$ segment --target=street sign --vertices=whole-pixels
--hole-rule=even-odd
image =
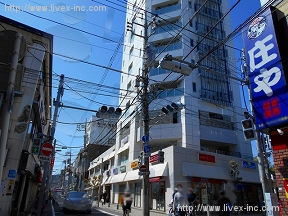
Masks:
[[[141,165],[139,169],[140,172],[146,172],[147,171],[147,167],[145,165]]]
[[[53,147],[51,143],[47,142],[43,144],[41,150],[42,155],[46,156],[50,156],[53,151]]]
[[[50,162],[50,159],[52,159],[48,156],[49,157],[40,155],[39,158],[40,161],[49,162]]]
[[[52,166],[53,168],[54,164],[55,158],[51,158],[50,162],[50,166]]]
[[[140,172],[139,170],[138,175],[150,175],[150,172]]]
[[[146,143],[147,142],[149,141],[149,136],[148,135],[144,135],[143,137],[142,135],[142,141]]]
[[[147,153],[144,153],[144,158],[149,158],[151,156],[151,152]]]
[[[144,153],[149,153],[150,151],[150,146],[148,145],[144,145]]]

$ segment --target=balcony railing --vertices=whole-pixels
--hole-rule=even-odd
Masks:
[[[218,154],[230,156],[235,157],[241,158],[245,160],[253,160],[253,157],[251,156],[246,155],[239,153],[241,152],[228,151],[218,150],[214,150],[207,148],[201,148],[201,151],[210,152]]]
[[[176,4],[174,5],[162,8],[157,10],[154,10],[151,12],[158,15],[167,13],[172,12],[178,10],[182,9],[181,8],[181,4]]]
[[[159,53],[163,51],[164,50],[166,52],[175,50],[182,49],[182,43],[180,42],[171,44],[166,48],[167,45],[161,46],[158,47],[156,53]]]
[[[218,154],[226,155],[236,157],[241,158],[241,153],[239,152],[228,151],[218,150],[212,149],[214,150],[207,148],[201,148],[201,151],[212,152]]]
[[[158,98],[164,98],[176,96],[183,96],[184,94],[184,88],[178,88],[174,89],[170,89],[159,91],[157,93]]]
[[[178,30],[178,29],[182,27],[182,23],[180,22],[176,22],[178,23],[174,23],[170,25],[161,26],[157,27],[156,32],[155,30],[155,34],[165,33],[165,32]]]
[[[151,69],[149,74],[151,75],[149,76],[154,76],[159,75],[166,74],[170,73],[170,71],[162,69],[163,68],[155,68]]]

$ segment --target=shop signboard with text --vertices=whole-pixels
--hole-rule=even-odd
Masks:
[[[118,168],[114,168],[113,171],[113,175],[117,175],[118,173]]]
[[[131,169],[134,169],[138,168],[138,161],[133,161],[130,166],[131,166]]]
[[[158,163],[158,159],[159,155],[157,154],[153,154],[155,155],[151,155],[149,159],[150,163]]]
[[[216,160],[214,155],[210,155],[201,153],[199,153],[199,160],[202,161],[208,162],[215,163]]]
[[[242,161],[242,164],[243,168],[252,169],[256,169],[256,163],[254,162],[246,161]]]
[[[126,166],[124,165],[120,167],[120,172],[122,173],[126,172]]]
[[[279,51],[273,22],[273,18],[271,14],[271,9],[268,9],[252,21],[249,25],[243,32],[247,68],[249,75],[251,93],[253,108],[255,114],[256,126],[257,130],[261,130],[269,128],[274,128],[288,122],[288,97],[286,83],[280,55]]]

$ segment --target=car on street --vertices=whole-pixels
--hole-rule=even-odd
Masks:
[[[71,191],[69,192],[68,192],[64,200],[63,205],[63,210],[64,214],[68,213],[70,211],[74,211],[85,212],[90,214],[92,211],[92,203],[88,196],[86,192]]]

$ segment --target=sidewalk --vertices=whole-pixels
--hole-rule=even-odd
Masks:
[[[45,208],[42,213],[41,216],[55,216],[54,209],[54,207],[52,203],[52,200],[48,200],[48,202],[45,207]]]
[[[120,206],[119,205],[119,209],[117,209],[117,204],[110,204],[110,207],[108,207],[108,204],[103,205],[102,207],[101,203],[98,209],[97,201],[93,201],[92,206],[94,208],[105,211],[106,210],[111,212],[112,211],[119,214],[120,213],[121,215],[122,211],[122,207]],[[142,208],[136,207],[132,207],[131,214],[133,216],[143,216],[143,213]],[[158,216],[169,215],[165,212],[161,212],[156,210],[151,210],[150,212],[150,216]],[[254,216],[262,216],[262,214],[260,213],[252,213],[244,214],[244,213],[241,215]],[[197,213],[197,215],[202,216],[207,216],[207,213],[205,212],[201,213],[203,214]],[[218,216],[219,214],[215,212],[214,214],[214,212],[209,215],[211,216]],[[238,215],[236,214],[230,214],[233,215]],[[167,209],[166,210],[167,212]]]

